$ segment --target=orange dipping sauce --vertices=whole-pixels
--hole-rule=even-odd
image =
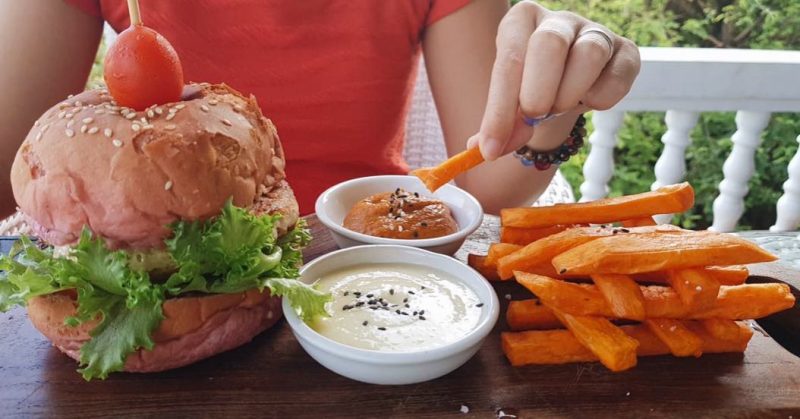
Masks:
[[[382,193],[370,196],[356,203],[345,218],[343,226],[351,230],[372,236],[397,239],[422,239],[439,237],[448,235],[458,231],[458,226],[449,208],[441,201],[433,198],[421,196],[417,193],[411,193],[399,188],[393,192]]]

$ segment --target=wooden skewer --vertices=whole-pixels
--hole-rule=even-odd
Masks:
[[[138,0],[127,0],[131,25],[132,26],[137,25],[141,25],[142,22],[139,9]]]

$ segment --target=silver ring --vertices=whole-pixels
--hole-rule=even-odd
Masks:
[[[610,53],[609,57],[613,56],[615,48],[614,47],[614,42],[611,36],[603,30],[598,28],[588,28],[583,30],[577,35],[576,39],[581,37],[590,33],[595,33],[601,36],[605,40],[608,45]]]

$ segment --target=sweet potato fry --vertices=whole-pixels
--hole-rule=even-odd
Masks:
[[[669,347],[671,353],[677,357],[682,357],[693,356],[698,357],[702,355],[702,341],[699,337],[684,326],[682,320],[668,319],[647,319],[644,323],[657,337]]]
[[[669,271],[667,275],[669,285],[675,290],[683,304],[693,309],[704,309],[710,307],[715,303],[720,287],[720,283],[706,272],[700,269],[684,269],[680,270]]]
[[[692,318],[701,319],[708,319],[715,318],[741,320],[758,319],[794,306],[795,299],[788,284],[778,283],[762,283],[760,284],[746,284],[735,286],[721,286],[717,301],[712,307],[692,314]]]
[[[704,319],[706,320],[699,321],[707,332],[716,339],[728,341],[734,341],[742,339],[751,332],[748,326],[743,327],[738,321],[723,319]]]
[[[775,261],[776,257],[751,242],[733,235],[704,231],[685,231],[683,235],[671,234],[650,235],[632,234],[621,234],[597,239],[573,248],[553,258],[552,262],[558,273],[572,275],[585,275],[599,273],[633,274],[637,273],[689,268],[711,265],[732,265]]]
[[[657,225],[657,224],[652,217],[644,217],[642,218],[638,218],[626,220],[623,221],[619,224],[623,227],[635,227],[648,226]]]
[[[419,169],[411,172],[411,174],[419,177],[430,191],[433,192],[459,175],[476,166],[484,161],[482,156],[478,147],[473,147],[453,156],[446,160],[436,167]]]
[[[614,325],[607,319],[599,317],[581,316],[575,316],[554,310],[554,313],[580,343],[589,349],[606,367],[615,372],[626,370],[636,366],[636,351],[639,344],[636,340],[628,336],[618,327]]]
[[[539,300],[533,299],[520,301],[510,301],[508,307],[506,314],[506,321],[510,329],[515,331],[528,330],[542,330],[562,328],[562,324],[549,308],[545,307]]]
[[[543,330],[563,328],[562,324],[555,316],[550,309],[545,306],[537,299],[527,299],[510,301],[508,307],[506,314],[506,322],[510,329],[514,331],[535,330]],[[618,319],[611,319],[614,324],[629,324],[632,322]]]
[[[721,287],[717,300],[711,308],[695,312],[682,304],[677,294],[672,288],[660,286],[640,286],[644,299],[646,318],[697,319],[721,318],[739,320],[760,318],[793,307],[795,300],[788,285],[775,283],[747,284]],[[525,272],[516,272],[516,281],[532,292],[546,305],[574,315],[595,316],[614,318],[614,314],[597,288],[592,285],[571,283]]]
[[[701,268],[707,275],[716,280],[722,285],[737,285],[745,283],[749,275],[747,267],[740,265],[734,265],[732,266],[709,266]],[[638,282],[647,282],[663,284],[668,284],[668,272],[648,272],[633,275],[634,280]]]
[[[577,227],[579,225],[556,225],[547,227],[537,228],[500,227],[500,241],[504,243],[508,243],[520,245],[526,245],[548,236],[559,233],[569,228]]]
[[[533,364],[561,364],[575,362],[587,362],[596,361],[597,357],[579,342],[569,330],[548,330],[546,331],[507,332],[502,333],[501,338],[503,350],[512,365],[517,366]],[[744,324],[739,323],[735,324],[741,331],[735,340],[723,340],[716,338],[695,322],[687,321],[685,325],[688,329],[699,337],[702,342],[701,351],[706,354],[713,353],[744,352],[753,332]],[[644,325],[631,325],[619,327],[624,333],[639,342],[637,356],[649,356],[669,354],[671,350],[663,342]]]
[[[604,298],[610,309],[616,318],[635,320],[644,320],[646,316],[644,305],[644,298],[638,285],[631,277],[624,275],[602,274],[592,275],[591,278]]]
[[[500,280],[494,267],[487,266],[486,261],[486,256],[474,254],[468,254],[467,261],[468,265],[480,273],[486,280],[491,281],[498,281]]]
[[[515,252],[501,258],[497,263],[499,276],[503,279],[511,279],[514,270],[529,271],[533,268],[546,263],[549,264],[553,258],[573,248],[592,241],[621,234],[632,234],[636,235],[647,234],[654,237],[663,234],[687,234],[691,232],[669,225],[624,229],[597,227],[581,227],[569,229],[536,241]]]
[[[597,200],[589,202],[570,204],[559,204],[545,207],[511,208],[501,210],[501,221],[503,226],[531,228],[543,227],[560,224],[570,224],[587,223],[596,224],[614,222],[623,220],[647,217],[657,214],[679,213],[689,209],[694,203],[694,193],[692,187],[687,183],[665,186],[654,191],[638,194]]]
[[[504,243],[495,243],[490,246],[488,254],[485,261],[485,265],[495,270],[495,277],[499,278],[496,271],[499,259],[521,248],[522,246]],[[560,278],[561,276],[556,273],[555,270],[549,262],[544,262],[536,266],[529,267],[526,271],[555,278]]]
[[[708,266],[703,268],[703,270],[722,285],[737,285],[745,283],[745,282],[749,276],[749,271],[747,267],[742,265],[734,265],[730,266]]]
[[[522,248],[522,246],[514,244],[506,243],[494,243],[490,245],[486,259],[486,265],[490,267],[496,268],[499,259],[518,250]]]

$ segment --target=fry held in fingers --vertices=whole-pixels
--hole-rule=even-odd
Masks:
[[[473,147],[453,156],[435,167],[418,169],[410,173],[419,177],[430,191],[434,192],[447,183],[453,180],[461,174],[478,165],[484,161],[483,157],[478,147]]]

